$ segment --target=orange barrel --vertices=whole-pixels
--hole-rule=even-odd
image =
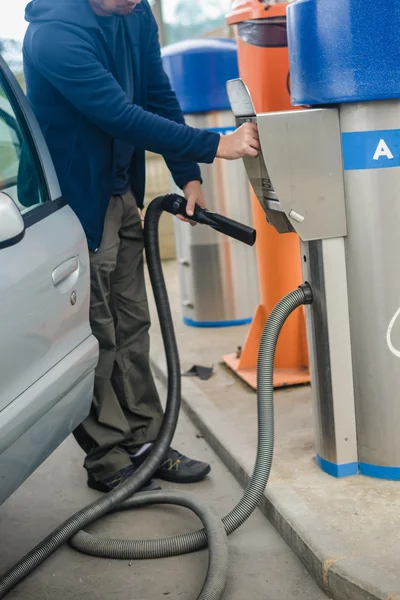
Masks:
[[[286,21],[286,11],[287,3],[271,4],[261,0],[235,0],[227,20],[228,24],[235,25],[238,50],[240,76],[248,86],[257,113],[279,111],[293,109],[290,98],[290,81]],[[240,375],[247,383],[256,389],[256,372],[257,358],[261,335],[266,320],[272,309],[281,298],[302,282],[302,276],[299,237],[295,234],[279,235],[274,228],[267,223],[265,214],[253,193],[252,197],[254,224],[258,234],[257,257],[261,296],[261,303],[257,309],[248,337],[242,350],[238,353],[224,357],[225,363]],[[300,309],[293,314],[285,325],[278,343],[275,366],[275,386],[280,387],[300,384],[310,382],[304,311]]]

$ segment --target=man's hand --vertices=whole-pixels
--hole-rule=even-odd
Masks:
[[[203,192],[202,187],[200,181],[190,181],[184,188],[184,195],[187,201],[187,206],[186,211],[188,216],[192,216],[194,213],[195,205],[197,204],[205,209],[205,201]],[[187,219],[180,215],[177,215],[179,219],[192,225],[196,225],[197,224]]]
[[[230,135],[222,136],[220,142],[216,157],[228,160],[234,160],[242,158],[246,156],[258,157],[260,146],[257,124],[253,123],[244,123],[243,125]]]

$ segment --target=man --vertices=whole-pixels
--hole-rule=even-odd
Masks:
[[[86,232],[90,253],[91,279],[91,327],[100,344],[100,358],[97,370],[91,414],[74,434],[86,454],[85,467],[88,473],[88,486],[101,491],[110,491],[132,474],[146,457],[158,434],[163,414],[149,364],[149,314],[143,272],[143,236],[138,208],[143,206],[145,182],[145,150],[162,154],[176,182],[182,189],[188,201],[188,215],[193,214],[194,203],[204,205],[200,170],[196,162],[212,163],[216,156],[234,160],[248,154],[256,157],[259,144],[255,125],[247,124],[231,136],[221,137],[217,134],[187,127],[177,100],[163,69],[156,23],[147,0],[33,0],[26,8],[26,18],[30,24],[24,42],[24,65],[28,97],[46,138],[57,172],[64,197],[76,213]],[[210,465],[187,458],[171,448],[156,476],[178,483],[199,481],[209,473]]]

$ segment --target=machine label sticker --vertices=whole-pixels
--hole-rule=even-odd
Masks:
[[[342,141],[344,165],[344,170],[363,170],[389,168],[400,167],[400,129],[393,130],[383,130],[347,133],[342,133]]]
[[[385,141],[386,140],[381,139],[379,142],[378,146],[374,155],[373,160],[378,160],[382,157],[384,157],[384,156],[390,160],[392,160],[394,157],[387,145]]]

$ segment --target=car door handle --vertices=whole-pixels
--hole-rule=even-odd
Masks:
[[[52,279],[54,286],[57,286],[63,282],[74,273],[79,269],[79,262],[78,257],[73,257],[62,264],[53,271],[52,275]]]

